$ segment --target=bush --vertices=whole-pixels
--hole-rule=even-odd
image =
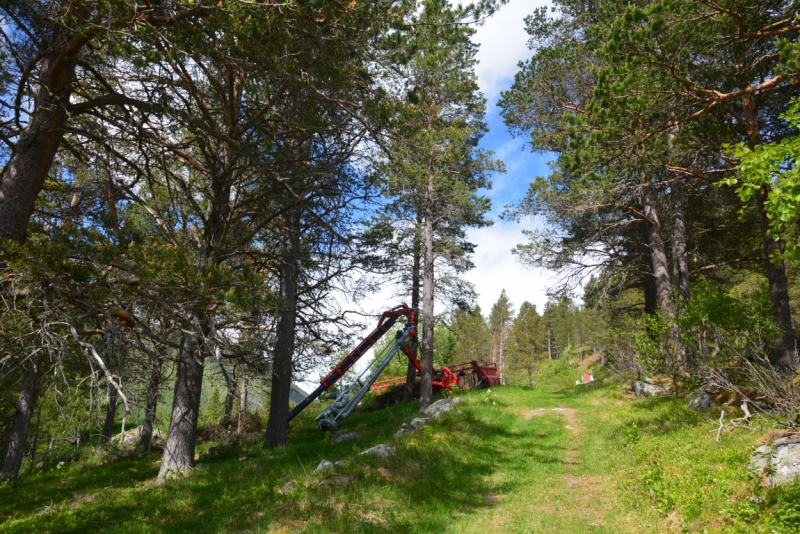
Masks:
[[[562,389],[574,385],[576,377],[576,372],[569,364],[568,357],[554,360],[547,360],[542,363],[538,381],[541,387],[552,389]]]

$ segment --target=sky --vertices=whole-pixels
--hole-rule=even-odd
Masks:
[[[496,158],[504,161],[507,173],[493,176],[493,187],[483,193],[492,198],[492,209],[488,217],[495,222],[492,226],[468,231],[468,239],[477,245],[473,259],[475,267],[464,276],[474,284],[479,295],[477,301],[486,317],[504,288],[515,310],[525,301],[532,302],[541,312],[547,299],[545,289],[555,281],[552,274],[541,270],[534,270],[519,264],[511,253],[513,247],[526,241],[521,231],[532,226],[531,221],[519,223],[500,220],[504,205],[517,203],[524,196],[530,182],[537,176],[548,174],[548,156],[531,152],[524,138],[512,138],[503,122],[496,104],[502,91],[510,88],[519,63],[529,58],[532,52],[527,48],[528,37],[524,25],[524,18],[536,8],[551,3],[546,0],[511,0],[479,28],[472,39],[480,45],[477,70],[479,86],[487,100],[486,120],[490,132],[481,140],[481,147],[493,151]],[[362,312],[379,314],[399,304],[392,297],[392,287],[366,298],[357,306]],[[371,350],[356,367],[360,372],[372,358]],[[376,323],[366,319],[362,337],[374,328]],[[313,380],[299,383],[308,391],[317,386]]]
[[[534,270],[518,263],[511,252],[515,245],[527,242],[522,229],[533,227],[531,221],[517,222],[501,220],[500,216],[505,205],[517,203],[523,198],[531,181],[536,177],[548,175],[547,155],[532,153],[525,137],[513,138],[503,122],[497,103],[502,92],[511,86],[520,61],[528,59],[532,52],[527,48],[528,35],[525,30],[524,20],[535,8],[550,4],[549,0],[511,0],[478,28],[473,40],[480,45],[476,70],[480,88],[487,101],[486,121],[490,130],[481,142],[481,147],[493,151],[505,164],[507,173],[492,176],[493,188],[482,192],[492,199],[492,209],[487,217],[495,223],[488,227],[468,231],[469,241],[477,245],[473,259],[476,268],[466,273],[465,278],[474,284],[478,295],[477,302],[486,316],[504,288],[516,311],[524,301],[532,302],[541,312],[547,299],[546,288],[555,282],[553,274],[539,269]],[[379,313],[399,304],[392,299],[392,288],[387,288],[359,303],[359,308],[366,313]],[[370,332],[373,326],[368,326],[363,334]]]
[[[493,207],[490,217],[495,222],[491,227],[472,230],[468,235],[471,241],[477,245],[474,261],[476,267],[465,277],[474,284],[479,295],[477,302],[486,316],[504,288],[516,311],[525,300],[534,303],[541,312],[547,299],[545,289],[555,281],[552,274],[541,270],[533,270],[520,265],[511,253],[513,246],[526,242],[521,230],[532,227],[531,221],[520,223],[501,220],[499,216],[505,204],[513,204],[522,199],[530,182],[537,176],[548,175],[547,155],[532,153],[524,138],[511,138],[496,105],[502,91],[510,87],[519,62],[528,59],[532,52],[527,48],[528,35],[525,31],[524,18],[536,8],[550,3],[542,0],[511,0],[478,29],[473,39],[480,45],[477,72],[480,87],[487,100],[486,121],[490,130],[480,144],[484,148],[494,151],[497,157],[505,162],[507,173],[493,176],[493,188],[485,192],[492,200]]]

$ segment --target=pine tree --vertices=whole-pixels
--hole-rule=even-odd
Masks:
[[[533,375],[537,367],[537,362],[547,358],[547,354],[544,324],[534,305],[526,301],[521,305],[519,313],[512,323],[509,329],[506,361],[508,370],[512,378],[510,381],[517,381],[517,375],[525,374],[529,387],[534,385]]]
[[[456,339],[456,346],[455,350],[457,361],[489,361],[491,352],[490,332],[480,306],[476,306],[470,310],[459,309],[453,315],[451,329]]]
[[[489,318],[489,326],[491,334],[491,361],[497,364],[501,378],[504,378],[506,348],[508,339],[508,330],[513,318],[513,309],[504,288],[497,301],[493,306]]]
[[[480,189],[489,187],[488,173],[502,169],[499,163],[491,160],[489,154],[477,148],[478,142],[487,129],[483,121],[485,102],[479,91],[474,70],[477,48],[469,38],[475,31],[465,22],[475,14],[473,8],[454,8],[445,0],[427,0],[421,3],[422,10],[409,21],[411,30],[406,49],[413,52],[403,70],[403,85],[405,102],[398,114],[403,129],[397,132],[390,147],[391,163],[389,170],[396,179],[402,181],[406,190],[413,191],[421,206],[422,294],[422,375],[420,399],[420,411],[431,403],[435,322],[434,318],[435,264],[437,253],[444,247],[463,247],[463,228],[484,226],[489,223],[483,218],[490,206],[490,200],[479,194]],[[436,236],[452,236],[444,241]]]

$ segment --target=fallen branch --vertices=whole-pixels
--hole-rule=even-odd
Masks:
[[[721,432],[724,426],[723,419],[724,421],[724,414],[725,414],[724,410],[722,410],[720,416],[719,422],[719,426],[717,430],[716,441],[719,442],[720,440]],[[714,433],[714,430],[710,431]]]
[[[744,426],[749,425],[752,415],[748,408],[747,402],[746,400],[742,402],[741,408],[745,415],[744,417],[740,418],[732,419],[731,424],[735,426]]]

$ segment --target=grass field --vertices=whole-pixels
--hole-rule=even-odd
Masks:
[[[118,461],[69,463],[25,476],[18,488],[0,487],[0,532],[278,532],[337,533],[362,532],[435,533],[439,532],[600,533],[689,532],[800,532],[800,490],[797,486],[767,492],[743,468],[764,427],[723,432],[720,442],[715,442],[718,412],[701,416],[687,409],[683,399],[632,400],[624,397],[619,383],[593,386],[530,389],[507,387],[458,394],[463,398],[455,412],[395,444],[392,433],[415,415],[416,405],[400,405],[383,410],[354,414],[341,427],[360,433],[360,438],[335,445],[331,435],[318,433],[309,417],[294,425],[290,446],[283,450],[262,450],[259,436],[248,436],[240,445],[218,456],[199,461],[193,472],[183,479],[153,487],[160,460],[158,456]],[[321,459],[352,461],[334,473],[349,476],[352,482],[339,486],[315,485],[322,476],[311,474]],[[359,452],[380,442],[396,446],[397,455],[386,459],[356,457]],[[202,444],[200,454],[213,444]]]

